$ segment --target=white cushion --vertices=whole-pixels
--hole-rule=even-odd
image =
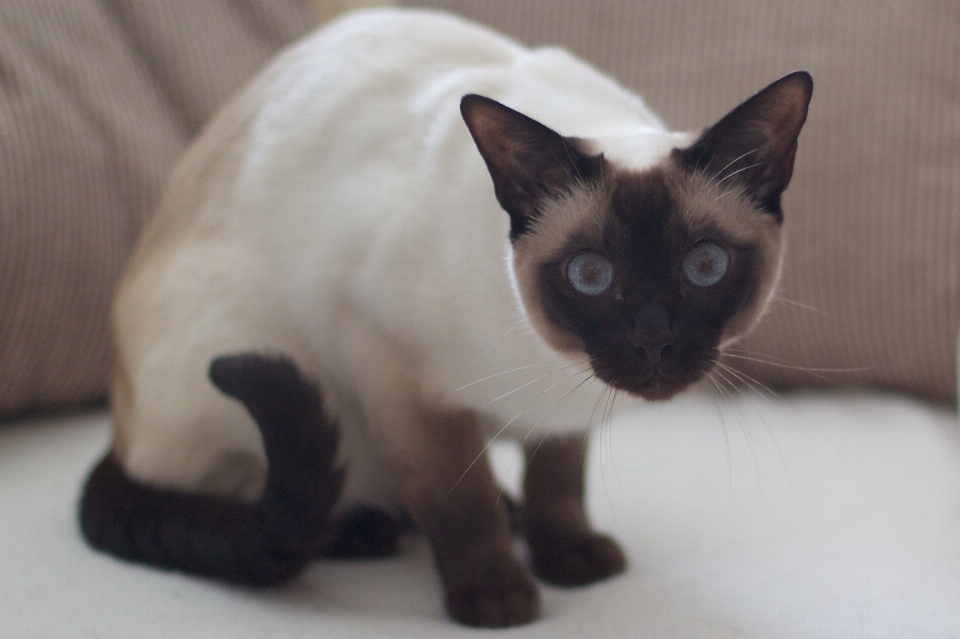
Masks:
[[[770,400],[748,393],[729,402],[697,394],[623,417],[596,434],[590,455],[589,502],[596,525],[618,537],[632,561],[627,574],[594,587],[565,590],[543,587],[543,619],[509,634],[516,637],[823,638],[889,637],[956,638],[960,622],[960,438],[955,412],[896,397],[870,394],[805,394]],[[101,412],[3,425],[0,429],[0,637],[197,638],[436,637],[477,636],[444,618],[439,585],[424,541],[410,539],[403,555],[386,561],[320,562],[288,587],[256,592],[121,562],[88,549],[76,531],[75,503],[83,476],[109,443],[109,417]],[[515,486],[519,470],[512,447],[502,445],[494,453],[499,473]]]

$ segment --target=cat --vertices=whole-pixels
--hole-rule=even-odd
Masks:
[[[566,587],[591,583],[624,571],[627,561],[614,539],[593,530],[583,509],[583,462],[586,432],[613,396],[665,401],[706,376],[721,352],[755,325],[776,285],[783,255],[781,194],[788,185],[813,83],[802,70],[777,80],[698,135],[669,131],[638,97],[562,49],[527,49],[501,35],[451,15],[419,10],[382,9],[350,14],[291,47],[215,118],[181,160],[121,282],[113,308],[115,363],[111,394],[115,431],[112,448],[90,475],[80,505],[81,529],[92,546],[127,559],[253,585],[283,582],[319,556],[376,556],[394,553],[407,520],[429,539],[451,618],[471,626],[512,626],[538,616],[538,588],[511,548],[510,514],[484,454],[491,437],[510,437],[522,443],[526,459],[522,520],[534,575]]]

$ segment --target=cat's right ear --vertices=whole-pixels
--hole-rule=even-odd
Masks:
[[[542,124],[489,98],[471,94],[463,97],[460,106],[462,116],[491,175],[498,201],[511,218],[510,240],[514,241],[527,230],[540,213],[543,201],[567,193],[593,175],[598,164],[598,158],[582,153],[575,139],[566,138]]]

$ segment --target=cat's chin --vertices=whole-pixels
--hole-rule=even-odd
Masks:
[[[671,399],[689,387],[692,382],[672,382],[659,377],[655,377],[646,384],[634,390],[626,389],[630,392],[648,401],[665,401]]]
[[[689,387],[689,384],[668,384],[660,380],[656,380],[641,389],[634,391],[635,394],[648,401],[666,401],[674,397],[684,390]]]
[[[673,398],[701,379],[704,375],[695,373],[678,378],[670,377],[655,373],[642,380],[632,380],[626,382],[622,380],[612,381],[606,381],[610,386],[651,402],[667,401]]]

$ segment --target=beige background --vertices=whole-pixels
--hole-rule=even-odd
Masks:
[[[956,343],[960,306],[960,3],[953,1],[789,1],[492,0],[434,0],[424,4],[451,9],[487,23],[532,44],[563,44],[642,93],[669,124],[682,129],[704,127],[762,86],[789,71],[804,67],[814,74],[816,86],[809,122],[802,135],[794,182],[784,198],[789,249],[781,299],[744,349],[773,364],[729,360],[765,385],[869,385],[912,392],[941,402],[955,399]],[[7,0],[0,2],[0,416],[103,399],[110,362],[107,310],[115,282],[176,157],[220,104],[262,67],[279,48],[313,28],[318,19],[365,0],[237,0],[232,2]]]

